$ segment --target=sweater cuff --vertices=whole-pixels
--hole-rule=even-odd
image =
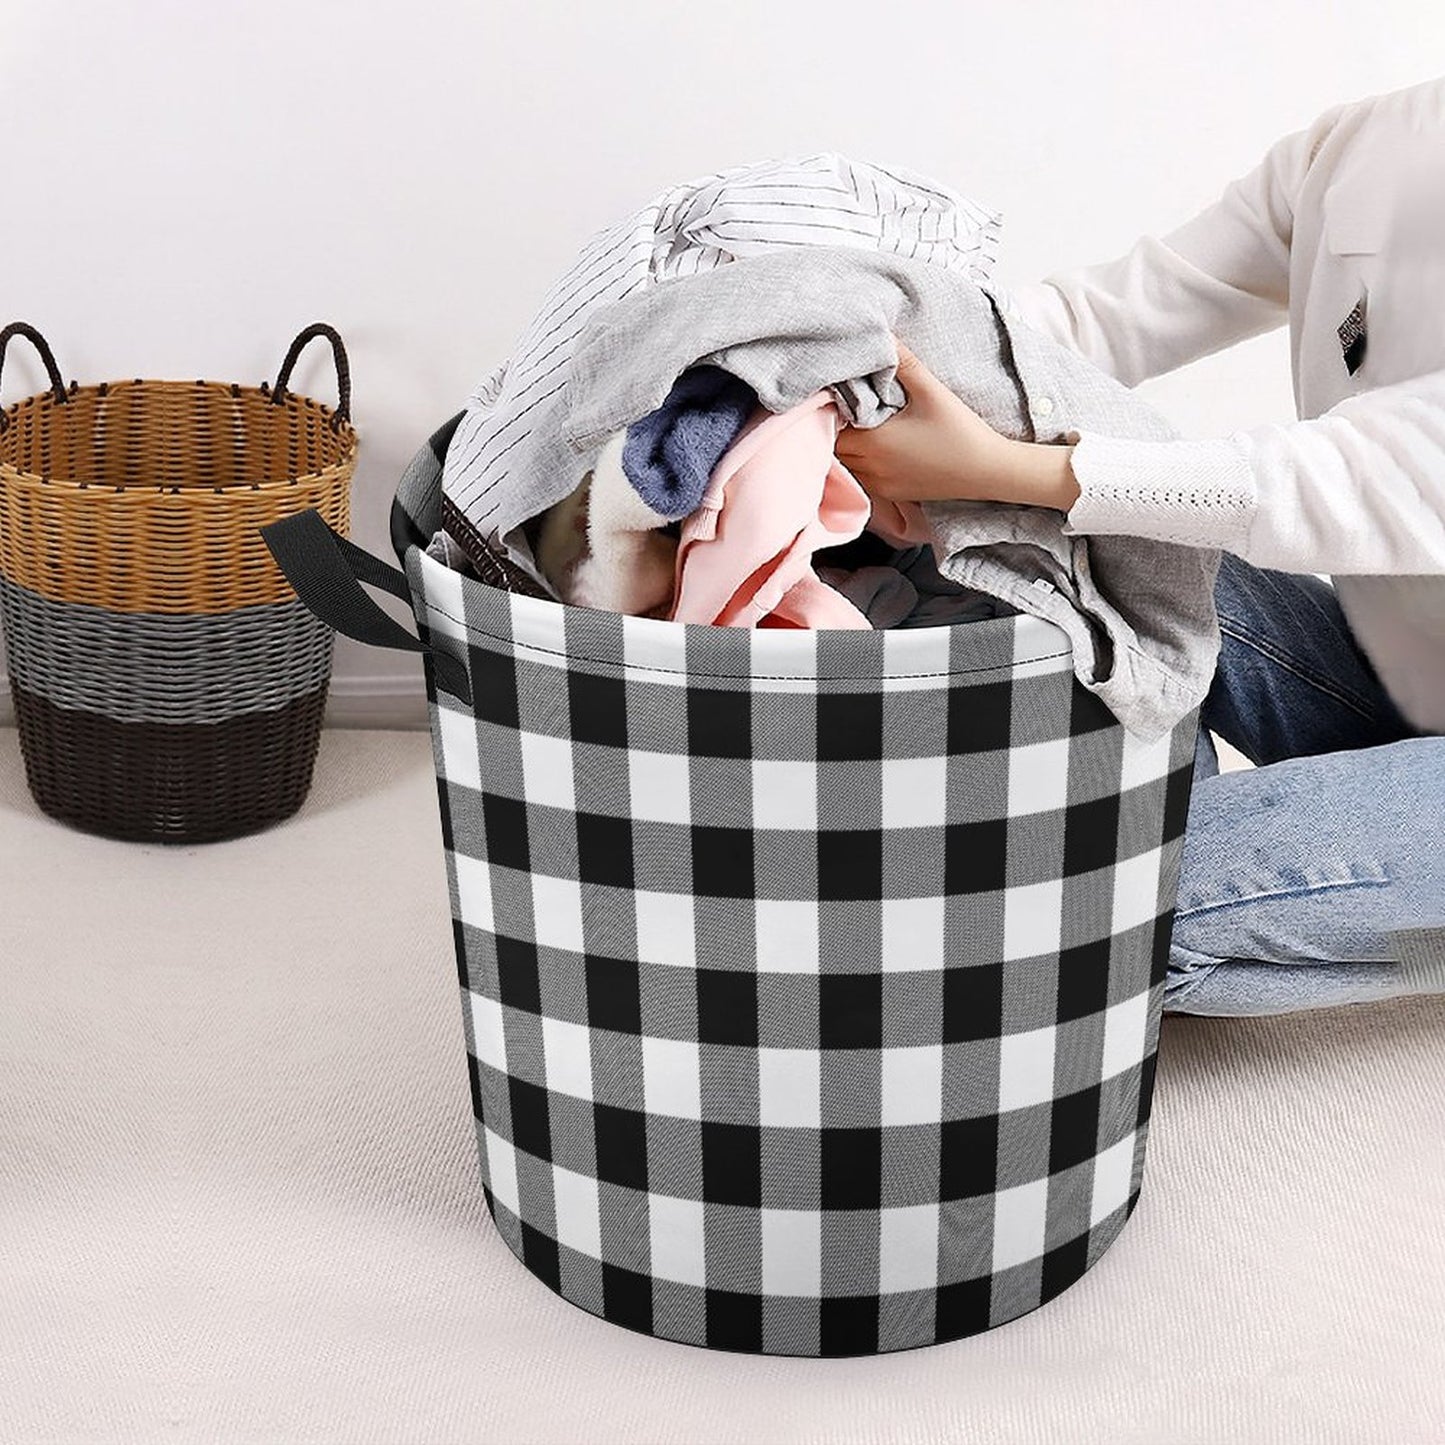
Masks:
[[[1075,443],[1071,461],[1081,494],[1067,513],[1062,530],[1067,535],[1113,534],[1138,536],[1190,546],[1238,552],[1245,544],[1257,504],[1257,488],[1247,451],[1233,438],[1158,441],[1122,439],[1074,429],[1063,440]]]

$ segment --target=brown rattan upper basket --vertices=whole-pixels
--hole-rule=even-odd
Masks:
[[[358,441],[349,419],[349,373],[337,333],[320,323],[302,332],[286,355],[274,388],[213,381],[128,380],[65,388],[49,348],[32,326],[16,322],[0,331],[0,366],[11,334],[25,334],[38,346],[52,387],[0,411],[0,574],[57,602],[81,602],[127,612],[215,613],[295,597],[259,536],[258,527],[296,511],[315,507],[341,532],[348,531],[350,483]],[[300,348],[318,334],[333,341],[340,382],[340,403],[334,409],[287,389]]]

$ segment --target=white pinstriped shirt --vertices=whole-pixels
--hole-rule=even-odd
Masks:
[[[443,475],[443,495],[493,546],[543,508],[516,483],[509,487],[508,450],[526,436],[534,411],[563,391],[575,341],[595,311],[653,283],[708,271],[728,261],[787,246],[855,246],[926,260],[986,281],[996,255],[1001,216],[918,174],[825,152],[799,159],[776,160],[736,167],[673,186],[631,216],[594,234],[566,273],[550,288],[510,359],[495,369],[473,392],[448,451]]]

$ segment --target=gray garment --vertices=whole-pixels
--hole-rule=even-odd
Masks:
[[[952,625],[1016,614],[1017,610],[996,597],[959,584],[939,574],[933,549],[928,543],[896,550],[885,562],[851,569],[825,565],[815,568],[819,577],[855,604],[875,629]]]
[[[818,578],[838,592],[861,612],[874,629],[886,629],[901,625],[917,605],[918,597],[912,583],[895,568],[885,564],[871,564],[854,569],[825,565],[814,567]]]
[[[867,428],[888,419],[906,400],[896,376],[895,333],[958,395],[998,431],[1022,440],[1059,441],[1076,429],[1138,439],[1172,440],[1175,429],[1128,389],[1049,337],[1002,316],[986,290],[962,276],[926,262],[841,248],[806,247],[756,255],[696,276],[666,281],[600,309],[577,340],[565,386],[554,401],[536,406],[527,432],[509,444],[507,504],[498,540],[520,563],[536,571],[521,523],[562,498],[581,481],[608,436],[659,406],[679,374],[692,364],[716,364],[749,382],[767,409],[782,413],[828,387],[848,422]],[[1168,731],[1208,690],[1219,646],[1212,591],[1219,553],[1131,537],[1074,535],[1060,511],[989,502],[924,503],[942,573],[1059,625],[1072,639],[1076,677],[1146,742]]]

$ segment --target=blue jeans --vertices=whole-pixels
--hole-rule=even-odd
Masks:
[[[1353,637],[1331,586],[1318,578],[1261,569],[1226,554],[1215,591],[1223,643],[1216,677],[1203,704],[1165,993],[1166,1011],[1229,1016],[1283,1013],[1445,989],[1445,983],[1402,967],[1391,935],[1399,929],[1445,927],[1445,736],[1422,735],[1400,715]],[[1211,732],[1225,739],[1255,764],[1250,770],[1220,774]]]

